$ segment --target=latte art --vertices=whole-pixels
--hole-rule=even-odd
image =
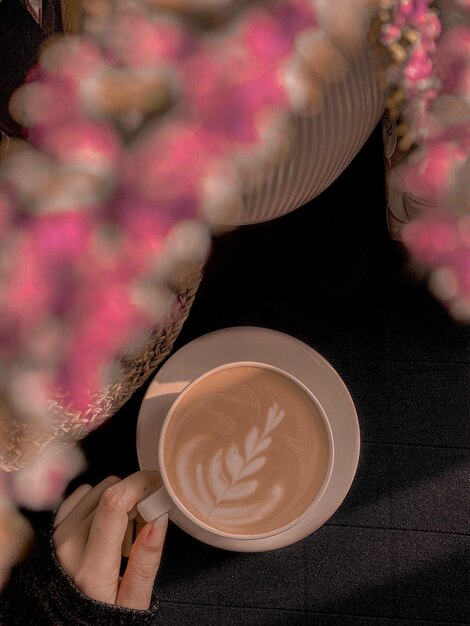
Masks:
[[[182,505],[201,521],[221,531],[244,535],[265,533],[283,527],[304,513],[315,497],[326,474],[328,462],[328,437],[325,424],[316,406],[308,395],[290,379],[272,370],[250,365],[241,365],[217,371],[201,381],[188,392],[177,406],[164,440],[164,461],[169,481]]]
[[[273,438],[269,435],[284,418],[285,412],[279,409],[274,403],[268,412],[266,423],[262,434],[257,426],[253,426],[246,436],[243,454],[235,443],[226,450],[219,449],[210,461],[206,472],[202,462],[196,462],[196,490],[192,489],[190,477],[192,466],[190,459],[193,454],[197,456],[199,444],[204,448],[204,437],[202,436],[184,446],[179,453],[176,463],[178,480],[184,498],[190,501],[212,521],[228,519],[241,525],[250,525],[257,521],[261,514],[265,515],[276,508],[282,496],[283,488],[278,484],[273,485],[266,502],[262,503],[263,497],[259,494],[260,500],[257,504],[243,505],[243,501],[259,489],[259,481],[256,476],[266,463],[267,456],[261,454],[270,447]]]

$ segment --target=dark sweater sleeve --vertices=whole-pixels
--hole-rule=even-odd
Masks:
[[[154,592],[150,610],[137,610],[120,607],[90,599],[81,593],[62,568],[56,557],[52,540],[53,516],[50,524],[38,533],[34,550],[24,562],[15,568],[7,586],[0,594],[0,625],[5,626],[47,626],[96,626],[102,624],[108,626],[144,626],[156,624],[158,620],[157,616],[158,602]]]

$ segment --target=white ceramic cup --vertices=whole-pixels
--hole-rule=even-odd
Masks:
[[[279,368],[268,364],[248,361],[237,361],[217,367],[206,372],[192,381],[181,391],[168,412],[162,427],[158,444],[158,465],[163,481],[163,485],[138,504],[137,508],[145,521],[151,521],[167,513],[177,525],[182,516],[193,523],[201,532],[198,538],[203,541],[207,532],[230,539],[255,540],[274,536],[298,524],[308,515],[321,499],[328,485],[333,468],[334,454],[334,443],[330,425],[327,417],[319,402],[309,389],[295,377]],[[217,372],[241,366],[261,368],[271,371],[283,376],[298,386],[309,398],[314,405],[323,420],[326,430],[328,441],[328,461],[324,479],[312,500],[302,513],[288,523],[269,532],[255,534],[251,535],[226,532],[210,525],[201,520],[188,510],[178,497],[170,481],[164,459],[165,436],[170,425],[178,416],[176,412],[178,407],[187,394],[203,381]],[[228,443],[221,438],[221,448]]]

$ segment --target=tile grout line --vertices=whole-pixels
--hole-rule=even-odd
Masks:
[[[160,604],[188,606],[203,608],[208,608],[231,609],[239,611],[248,611],[279,612],[309,615],[338,616],[339,617],[352,617],[373,620],[400,620],[405,622],[435,624],[443,626],[465,626],[468,622],[454,621],[430,620],[419,618],[390,617],[386,616],[357,614],[330,612],[309,610],[303,610],[274,607],[246,606],[228,605],[190,602],[186,601],[166,600],[160,598]]]
[[[328,359],[328,361],[333,362],[337,361],[354,362],[356,361],[360,362],[381,363],[379,364],[388,363],[408,364],[439,365],[470,365],[470,361],[466,360],[441,360],[419,359],[407,359],[379,357],[371,357],[363,356],[365,357],[331,356],[331,355],[325,357],[323,352],[321,355]]]
[[[365,439],[361,439],[361,444],[374,445],[392,446],[403,447],[418,447],[436,449],[444,449],[470,451],[470,447],[466,446],[439,445],[435,444],[406,443],[402,442],[397,442],[375,441]]]
[[[375,530],[387,532],[389,531],[396,532],[404,532],[447,535],[458,537],[470,537],[470,533],[435,530],[415,529],[411,528],[389,527],[374,526],[370,525],[351,524],[332,522],[327,522],[322,526],[335,527],[357,529]]]

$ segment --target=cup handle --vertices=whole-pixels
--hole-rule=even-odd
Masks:
[[[149,522],[154,520],[169,512],[174,506],[174,504],[170,496],[167,491],[165,486],[161,486],[158,490],[155,491],[146,498],[137,504],[137,509],[145,521]]]

